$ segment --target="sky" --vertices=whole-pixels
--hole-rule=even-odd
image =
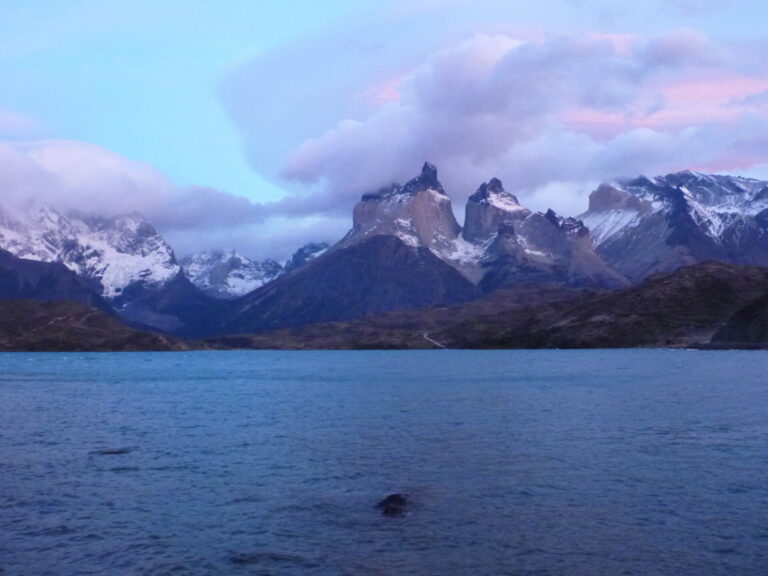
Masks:
[[[350,228],[352,207],[363,193],[415,176],[425,160],[434,163],[460,222],[465,200],[483,182],[498,176],[526,207],[574,216],[586,210],[589,193],[602,181],[688,169],[768,178],[768,15],[759,1],[667,0],[626,3],[604,0],[328,0],[219,0],[0,0],[0,204],[23,204],[32,200],[106,216],[132,211],[145,213],[181,255],[204,249],[235,249],[252,258],[284,258],[306,241],[336,241]]]

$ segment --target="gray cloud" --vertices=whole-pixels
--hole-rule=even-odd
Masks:
[[[731,99],[727,105],[734,108],[746,107],[751,108],[762,108],[768,106],[768,89],[760,92],[746,95],[742,97]]]
[[[400,100],[386,104],[365,120],[345,120],[318,137],[304,141],[286,160],[281,174],[314,189],[326,206],[351,206],[360,193],[412,175],[425,158],[437,164],[449,192],[460,202],[483,181],[495,175],[535,206],[539,192],[561,210],[574,210],[574,198],[582,199],[584,187],[604,179],[643,172],[652,174],[691,167],[716,167],[729,161],[735,166],[749,166],[735,157],[734,149],[762,150],[761,122],[702,118],[684,127],[650,128],[635,127],[628,121],[664,113],[667,103],[659,91],[665,83],[695,81],[703,71],[716,85],[722,52],[699,34],[681,30],[619,51],[608,37],[556,37],[543,42],[519,43],[506,36],[476,36],[458,45],[436,53],[399,85]],[[574,128],[562,117],[570,112],[609,119],[616,131],[607,137]],[[553,198],[546,192],[565,185],[570,182],[574,197]],[[317,210],[316,206],[306,206],[307,214]]]
[[[537,4],[456,0],[388,1],[371,17],[341,23],[326,32],[258,56],[227,75],[220,87],[221,100],[244,138],[244,150],[257,172],[287,189],[286,197],[262,205],[207,187],[180,188],[147,165],[131,161],[97,147],[75,142],[0,142],[1,202],[23,202],[32,197],[60,206],[113,214],[134,210],[146,214],[182,253],[209,247],[236,247],[248,255],[283,257],[307,240],[335,240],[349,227],[351,209],[361,193],[415,175],[424,160],[434,161],[459,213],[465,197],[491,176],[498,176],[531,207],[575,214],[586,208],[585,195],[601,180],[640,173],[660,173],[689,167],[716,170],[745,168],[765,162],[766,103],[762,85],[731,99],[726,116],[676,117],[674,96],[662,90],[668,85],[692,83],[690,107],[696,109],[696,81],[716,87],[725,73],[755,80],[765,78],[764,46],[721,44],[689,29],[663,34],[646,41],[641,38],[681,23],[694,28],[704,14],[721,11],[724,17],[752,13],[756,2],[717,3],[709,0],[653,0],[649,3],[620,5],[613,0],[543,0]],[[18,115],[0,112],[0,138],[34,138],[34,123]]]
[[[169,240],[182,253],[211,248],[225,248],[236,247],[246,254],[257,257],[285,257],[300,244],[286,244],[292,240],[300,242],[302,235],[314,239],[306,219],[288,223],[283,214],[290,214],[295,198],[271,204],[255,204],[247,199],[212,188],[196,187],[179,187],[148,165],[132,161],[106,149],[82,142],[49,140],[20,142],[0,141],[0,204],[21,209],[33,202],[49,205],[62,210],[102,216],[113,216],[134,212],[145,215]],[[317,225],[317,233],[333,230],[340,234],[333,226]],[[299,232],[280,231],[284,226]]]

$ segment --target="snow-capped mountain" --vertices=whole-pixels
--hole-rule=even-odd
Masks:
[[[571,286],[619,287],[627,284],[627,280],[608,266],[594,252],[587,228],[577,219],[560,217],[552,210],[542,213],[535,213],[521,206],[515,196],[505,191],[500,180],[495,178],[481,186],[468,200],[463,237],[474,244],[482,254],[480,262],[483,273],[480,285],[486,292],[496,288],[534,282],[553,283]]]
[[[257,289],[274,280],[283,274],[298,269],[313,259],[323,254],[329,247],[328,243],[308,243],[297,250],[283,265],[272,259],[266,259],[262,261],[251,260],[241,255],[235,250],[210,250],[184,257],[180,261],[185,275],[195,286],[210,296],[223,299],[233,299],[244,295]]]
[[[531,212],[520,205],[517,197],[505,191],[501,181],[494,177],[487,183],[483,183],[475,193],[469,197],[466,207],[465,223],[461,234],[465,240],[472,243],[483,243],[489,241],[498,231],[500,225],[514,221],[524,220]]]
[[[375,194],[366,194],[354,209],[353,228],[339,246],[345,246],[376,235],[393,235],[410,247],[423,247],[454,268],[474,284],[486,290],[529,282],[554,282],[568,285],[618,287],[626,284],[626,279],[606,265],[594,252],[586,227],[578,220],[561,218],[550,210],[546,214],[534,213],[520,205],[516,197],[504,190],[501,181],[495,178],[484,184],[468,199],[464,229],[456,222],[449,199],[438,180],[436,168],[427,162],[419,176],[404,186],[396,186]]]
[[[283,272],[283,268],[276,260],[253,261],[244,257],[234,250],[225,251],[219,250],[212,250],[195,254],[181,259],[181,265],[188,279],[197,287],[204,292],[214,297],[230,299],[238,297],[254,290],[271,281]]]
[[[47,206],[35,205],[26,210],[12,210],[0,206],[0,246],[18,258],[48,262],[60,262],[81,277],[90,281],[106,299],[117,299],[129,285],[139,283],[148,287],[160,287],[178,276],[180,269],[172,249],[147,220],[136,214],[110,218],[88,217],[71,213],[65,214]]]
[[[285,274],[236,302],[236,308],[223,323],[225,331],[236,333],[288,327],[317,322],[349,319],[390,310],[460,303],[499,288],[537,283],[546,283],[569,286],[620,287],[629,283],[595,254],[587,229],[579,220],[559,217],[554,212],[534,213],[522,207],[515,197],[505,191],[500,181],[495,178],[482,186],[468,201],[466,226],[463,230],[454,217],[450,199],[439,182],[436,167],[426,162],[420,174],[403,186],[395,184],[375,193],[364,194],[354,209],[352,229],[341,241],[291,274]]]
[[[737,264],[768,265],[768,182],[739,177],[711,175],[685,171],[655,178],[642,177],[602,185],[590,195],[589,210],[580,217],[591,230],[597,253],[621,272],[633,280],[641,279],[651,273],[671,271],[681,266],[707,260],[714,260]]]
[[[310,261],[322,255],[329,249],[330,245],[325,242],[321,242],[317,243],[310,243],[306,244],[297,250],[285,263],[283,267],[284,274],[302,267]]]
[[[419,175],[404,186],[396,185],[372,194],[365,194],[354,209],[352,229],[341,241],[304,265],[237,301],[238,306],[224,324],[226,332],[237,333],[294,326],[316,322],[350,319],[390,310],[463,302],[481,295],[477,287],[438,255],[453,253],[461,230],[453,215],[449,200],[438,181],[435,167],[426,163]]]
[[[409,181],[405,186],[395,185],[375,193],[364,194],[360,202],[355,206],[353,214],[353,228],[341,242],[340,246],[347,246],[377,235],[393,235],[410,247],[424,247],[437,254],[445,254],[453,252],[461,229],[453,214],[450,201],[437,178],[437,170],[432,164],[425,163],[419,176]]]
[[[103,297],[112,311],[125,321],[179,334],[196,335],[204,332],[214,323],[220,307],[216,300],[207,296],[192,285],[183,274],[170,246],[146,219],[136,214],[107,218],[60,212],[50,207],[38,205],[22,209],[0,208],[0,246],[22,262],[53,263],[67,268],[98,297]],[[31,284],[15,296],[40,299],[41,289],[32,290]]]
[[[364,194],[360,202],[355,206],[353,214],[353,227],[344,239],[335,247],[346,247],[376,236],[393,236],[411,248],[423,248],[454,268],[474,284],[482,277],[481,262],[484,254],[482,245],[466,241],[461,235],[462,229],[454,215],[450,200],[438,179],[436,166],[425,162],[420,174],[403,186],[395,184],[378,192]]]

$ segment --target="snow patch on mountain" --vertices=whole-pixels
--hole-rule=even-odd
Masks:
[[[651,273],[670,272],[681,266],[708,260],[714,260],[738,264],[768,265],[768,183],[754,179],[731,176],[709,175],[690,170],[652,178],[641,177],[604,184],[591,194],[588,212],[579,216],[590,229],[594,244],[599,254],[615,267],[634,280],[638,280]]]
[[[642,177],[631,180],[617,181],[607,185],[619,194],[627,195],[642,205],[642,209],[630,209],[608,205],[594,207],[590,198],[590,209],[580,217],[590,229],[596,246],[637,226],[642,218],[652,214],[668,214],[673,210],[676,194],[685,204],[685,210],[704,233],[716,242],[721,242],[725,233],[735,225],[768,209],[768,183],[754,179],[730,176],[710,175],[688,170],[682,172],[651,178]],[[594,194],[602,192],[600,188]]]
[[[395,185],[375,193],[365,194],[355,208],[353,228],[335,249],[348,247],[377,235],[395,236],[408,247],[426,249],[476,285],[482,286],[488,276],[493,287],[543,279],[578,285],[621,285],[627,281],[603,263],[595,254],[586,229],[579,220],[558,217],[554,212],[534,213],[520,205],[516,197],[505,191],[500,180],[494,178],[484,184],[468,199],[464,229],[458,225],[451,209],[450,200],[437,179],[436,168],[427,162],[420,175],[403,186]]]
[[[314,242],[306,244],[301,247],[284,263],[283,268],[284,273],[288,273],[303,266],[309,262],[316,259],[326,253],[330,246],[327,242]]]
[[[599,213],[587,213],[582,216],[582,220],[589,229],[595,246],[598,246],[619,231],[627,228],[637,226],[639,219],[640,212],[635,210],[625,209],[617,209]]]
[[[98,284],[104,297],[110,299],[118,297],[128,285],[137,282],[150,286],[159,286],[173,279],[181,271],[171,248],[144,217],[134,214],[111,218],[92,217],[69,213],[62,213],[48,206],[32,205],[26,210],[0,208],[0,246],[20,258],[48,262],[61,262],[77,274]]]
[[[412,248],[426,248],[438,254],[452,253],[455,249],[453,242],[458,236],[461,229],[454,217],[450,202],[437,178],[437,171],[433,165],[425,163],[419,176],[411,180],[403,186],[395,184],[376,192],[363,195],[361,201],[355,206],[353,218],[353,228],[341,242],[339,247],[346,247],[376,235],[390,235],[395,236]]]
[[[256,289],[273,280],[283,272],[283,267],[276,261],[269,259],[260,262],[251,260],[241,255],[236,251],[211,250],[188,256],[180,260],[186,277],[198,288],[213,297],[229,299],[239,297]]]

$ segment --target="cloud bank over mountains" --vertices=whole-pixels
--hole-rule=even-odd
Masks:
[[[584,209],[584,195],[601,180],[615,177],[665,173],[686,168],[741,172],[760,164],[768,151],[766,119],[768,76],[753,47],[718,44],[691,30],[679,30],[648,39],[630,35],[555,36],[526,42],[507,35],[477,35],[430,54],[422,64],[387,87],[386,98],[375,111],[363,118],[347,117],[327,130],[301,142],[286,157],[278,174],[312,189],[326,209],[351,204],[361,191],[408,178],[418,160],[428,159],[439,166],[446,187],[456,199],[464,199],[483,181],[498,175],[510,189],[536,208],[549,206],[573,214]]]
[[[2,202],[23,203],[32,198],[61,207],[108,215],[136,210],[147,215],[181,253],[207,248],[237,248],[252,257],[284,256],[307,240],[335,241],[350,227],[350,210],[361,194],[412,177],[425,160],[435,163],[458,212],[480,183],[496,175],[528,207],[576,215],[586,208],[586,195],[601,181],[619,176],[656,175],[686,168],[768,177],[768,63],[765,59],[768,37],[756,28],[742,27],[761,5],[749,0],[737,0],[727,6],[706,0],[653,1],[638,6],[605,1],[543,0],[534,8],[515,2],[427,0],[374,3],[372,9],[315,34],[260,54],[227,72],[212,87],[243,141],[243,152],[257,173],[284,189],[284,197],[258,203],[247,198],[248,190],[218,190],[216,181],[181,187],[151,167],[92,144],[63,140],[38,140],[46,131],[33,117],[0,108],[0,172],[4,182]]]

